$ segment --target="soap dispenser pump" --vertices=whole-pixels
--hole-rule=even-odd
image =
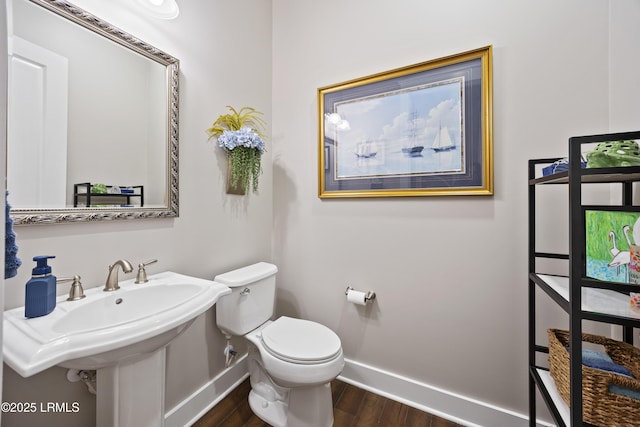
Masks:
[[[25,298],[25,317],[30,318],[43,316],[52,312],[56,305],[56,277],[51,274],[51,267],[47,264],[47,260],[56,256],[34,256],[33,259],[36,263],[36,267],[32,271],[32,278],[26,283]]]

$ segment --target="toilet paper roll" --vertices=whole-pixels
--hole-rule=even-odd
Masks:
[[[347,294],[347,301],[358,305],[366,305],[366,293],[364,292],[353,290],[349,290]]]

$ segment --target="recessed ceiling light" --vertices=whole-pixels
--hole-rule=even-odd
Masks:
[[[154,17],[161,19],[172,19],[176,18],[179,14],[179,9],[177,4],[175,0],[137,0],[137,3],[144,8],[144,10]]]

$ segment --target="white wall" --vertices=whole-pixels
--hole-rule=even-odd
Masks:
[[[640,104],[637,100],[640,89],[640,75],[637,71],[640,63],[640,51],[636,43],[640,38],[640,27],[637,23],[637,19],[640,14],[640,3],[634,0],[610,1],[611,22],[609,43],[610,73],[609,79],[610,95],[610,124],[612,131],[624,131],[637,129],[640,116]]]
[[[108,264],[123,257],[135,264],[155,257],[160,261],[147,269],[149,274],[169,270],[206,278],[239,266],[271,258],[272,190],[271,147],[263,161],[264,173],[260,181],[260,194],[243,197],[225,195],[226,160],[224,153],[212,142],[208,141],[205,131],[219,114],[226,113],[225,105],[252,106],[265,113],[265,119],[271,124],[271,2],[251,2],[228,0],[195,0],[179,2],[182,14],[174,21],[163,21],[141,16],[132,9],[134,1],[74,0],[76,4],[179,59],[181,68],[180,91],[180,217],[176,219],[114,222],[47,226],[17,227],[19,255],[24,262],[17,277],[5,281],[6,308],[24,305],[24,285],[30,276],[32,257],[39,254],[57,255],[51,264],[57,276],[81,275],[84,287],[104,286]],[[166,410],[168,410],[223,370],[223,338],[215,327],[215,312],[211,310],[200,318],[168,350]],[[23,379],[5,365],[4,400],[17,402],[32,401],[80,402],[80,412],[76,414],[3,414],[3,426],[50,425],[86,427],[94,422],[94,400],[81,385],[67,383],[64,369],[54,368],[28,379]],[[58,289],[59,295],[69,291],[66,285]]]
[[[637,3],[593,0],[543,1],[458,0],[350,1],[328,0],[324,2],[273,0],[274,261],[279,265],[279,313],[302,316],[328,325],[340,334],[347,358],[526,415],[527,411],[527,159],[566,155],[569,136],[609,132],[610,55],[620,59],[635,46],[632,38],[620,53],[610,42],[610,6],[632,26],[640,18]],[[495,195],[491,197],[448,197],[393,199],[320,200],[317,196],[317,88],[488,45],[493,45]],[[377,301],[366,309],[345,303],[345,286],[376,291]],[[617,90],[616,95],[630,104],[639,91],[637,85],[630,91]],[[637,79],[637,55],[627,73]],[[563,320],[555,306],[540,308]],[[637,127],[637,113],[625,126]],[[558,245],[568,248],[561,232]],[[558,224],[566,228],[564,217]]]

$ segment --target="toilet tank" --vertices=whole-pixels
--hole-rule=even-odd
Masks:
[[[230,335],[242,336],[261,325],[273,316],[275,305],[275,282],[277,269],[275,265],[264,262],[261,262],[215,276],[214,281],[225,285],[232,289],[232,293],[221,297],[216,304],[216,323],[223,333]]]

